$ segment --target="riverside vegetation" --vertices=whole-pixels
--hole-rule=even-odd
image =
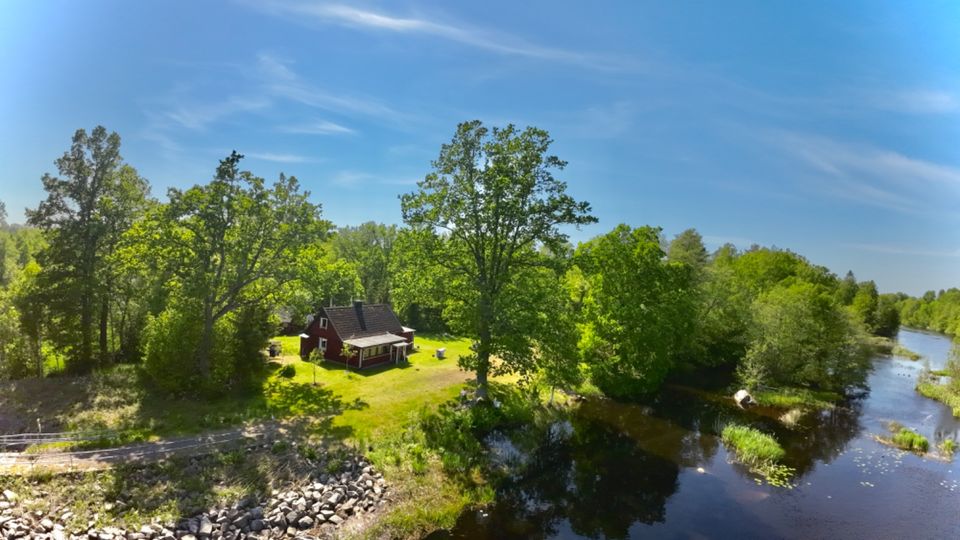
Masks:
[[[334,227],[295,178],[281,175],[271,184],[241,168],[243,156],[234,152],[219,163],[211,180],[186,189],[170,189],[164,202],[151,196],[149,182],[120,157],[120,137],[101,127],[75,133],[71,148],[57,162],[58,174],[41,178],[47,197],[27,213],[27,226],[7,225],[0,209],[0,378],[5,379],[3,423],[14,431],[30,429],[38,416],[49,429],[116,429],[122,434],[95,444],[112,445],[284,417],[308,420],[310,434],[344,445],[382,471],[395,497],[363,534],[405,537],[449,526],[464,507],[490,502],[506,470],[483,451],[491,436],[507,436],[518,447],[530,447],[569,405],[568,393],[601,395],[625,401],[649,401],[668,384],[682,383],[712,369],[731,374],[763,404],[779,408],[827,409],[865,383],[870,337],[895,335],[902,316],[921,317],[906,297],[879,293],[874,282],[839,276],[791,251],[755,246],[743,251],[729,244],[709,253],[693,228],[668,241],[658,227],[622,225],[574,247],[564,230],[597,221],[588,202],[575,200],[558,177],[567,163],[548,152],[553,141],[541,128],[489,128],[474,120],[460,124],[416,189],[400,197],[404,227],[369,223],[356,227]],[[357,299],[393,304],[405,323],[418,329],[419,353],[406,366],[355,373],[285,357],[282,366],[265,362],[262,349],[280,328],[297,331],[317,306]],[[772,448],[759,434],[734,429],[729,444],[755,450]],[[429,359],[431,349],[446,346],[457,363]],[[129,502],[130,520],[152,518],[151,510]]]

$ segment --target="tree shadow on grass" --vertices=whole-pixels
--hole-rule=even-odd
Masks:
[[[324,362],[316,366],[328,372],[347,372],[350,374],[365,377],[369,377],[396,370],[405,370],[414,367],[408,362],[394,363],[390,362],[372,367],[360,369],[353,367],[348,367],[343,364],[332,362]]]
[[[367,408],[368,404],[359,399],[347,402],[325,387],[273,378],[260,391],[265,409],[276,416],[293,418],[259,440],[242,440],[196,457],[174,457],[153,465],[120,467],[113,471],[111,487],[104,493],[105,501],[114,498],[119,502],[112,511],[114,519],[125,522],[144,516],[165,516],[170,525],[214,508],[227,508],[241,501],[264,500],[273,489],[299,483],[337,459],[329,457],[346,451],[343,442],[354,433],[350,425],[334,425],[334,419],[345,411]]]

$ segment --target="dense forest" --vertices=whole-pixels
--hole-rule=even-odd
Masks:
[[[749,387],[799,387],[839,392],[860,381],[867,364],[862,350],[866,335],[892,336],[903,323],[955,334],[960,330],[960,291],[955,289],[918,298],[879,293],[873,281],[858,281],[851,272],[842,278],[788,250],[756,246],[743,251],[729,244],[709,253],[698,231],[689,229],[668,240],[658,227],[622,225],[574,247],[567,237],[571,228],[596,222],[589,203],[572,198],[558,175],[566,163],[549,153],[550,136],[539,128],[487,128],[477,121],[461,124],[415,191],[400,196],[403,227],[373,223],[339,227],[323,218],[321,208],[294,178],[281,175],[271,183],[242,169],[242,155],[235,152],[213,167],[212,180],[186,189],[169,189],[162,199],[152,194],[149,182],[120,156],[120,136],[101,127],[77,131],[68,150],[56,162],[57,173],[40,178],[47,197],[26,212],[27,225],[8,224],[0,205],[0,378],[13,378],[87,373],[119,363],[139,364],[148,383],[170,393],[201,392],[211,396],[243,389],[256,380],[267,339],[283,331],[296,333],[317,306],[359,299],[391,303],[407,324],[427,331],[446,332],[470,338],[475,345],[460,365],[476,374],[481,395],[488,376],[507,372],[552,388],[577,388],[589,383],[611,397],[630,398],[651,394],[668,378],[705,367],[727,366]]]

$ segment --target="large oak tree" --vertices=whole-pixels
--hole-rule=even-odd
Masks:
[[[70,150],[55,162],[60,176],[45,174],[42,180],[47,196],[36,209],[27,211],[28,222],[43,231],[49,244],[39,255],[42,271],[38,277],[42,298],[36,299],[49,305],[51,316],[56,322],[53,337],[58,345],[68,351],[71,370],[78,372],[88,371],[98,362],[106,362],[110,351],[108,337],[113,277],[113,270],[108,262],[119,242],[121,235],[144,210],[149,192],[148,183],[131,167],[124,164],[120,155],[120,136],[98,125],[90,134],[81,128],[75,133]],[[94,354],[94,334],[98,334],[98,355]]]
[[[552,141],[546,131],[531,126],[520,131],[512,125],[489,129],[478,120],[460,124],[451,142],[443,145],[431,173],[418,183],[418,190],[400,197],[403,217],[408,226],[440,237],[431,256],[420,259],[426,272],[439,266],[450,278],[450,300],[445,311],[456,330],[464,333],[475,341],[473,353],[460,359],[461,366],[476,372],[479,396],[486,396],[488,376],[493,372],[511,372],[525,370],[536,349],[536,328],[531,328],[524,312],[538,310],[539,306],[526,304],[528,290],[521,286],[521,280],[529,278],[528,269],[544,265],[546,259],[537,251],[541,246],[559,253],[568,239],[560,226],[589,224],[596,221],[587,202],[577,201],[567,193],[567,185],[554,177],[554,171],[562,170],[567,163],[547,153]],[[490,362],[493,356],[500,360],[495,366]]]

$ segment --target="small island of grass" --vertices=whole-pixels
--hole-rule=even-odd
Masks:
[[[780,487],[792,487],[790,482],[795,470],[779,463],[785,456],[785,452],[781,445],[771,436],[751,427],[731,423],[724,428],[721,434],[722,441],[734,450],[737,460],[746,465],[754,472],[764,477],[772,485]]]
[[[929,443],[927,438],[909,429],[904,427],[894,434],[891,440],[892,444],[904,450],[912,451],[920,453],[925,453],[929,448]]]
[[[841,395],[834,392],[813,390],[798,388],[782,388],[761,390],[754,392],[753,396],[757,403],[764,406],[787,409],[801,408],[822,410],[835,408],[835,403],[842,399]]]
[[[896,344],[892,350],[892,355],[906,358],[910,360],[916,361],[921,359],[922,355],[905,347],[900,344]]]
[[[754,428],[737,424],[729,424],[723,429],[721,437],[724,442],[733,447],[739,460],[748,464],[756,464],[764,462],[778,462],[784,457],[785,452],[778,442],[772,437]]]

